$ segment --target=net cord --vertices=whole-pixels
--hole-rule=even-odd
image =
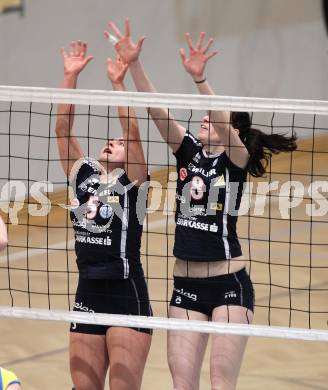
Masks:
[[[328,115],[328,101],[320,100],[280,99],[259,98],[224,96],[194,95],[196,94],[175,94],[151,93],[89,90],[31,87],[7,86],[0,86],[0,101],[13,102],[45,103],[56,104],[60,103],[84,105],[109,106],[152,107],[171,109],[186,109],[209,110],[257,112],[268,112],[302,114],[311,114]]]
[[[300,328],[292,328],[284,327],[252,325],[228,323],[211,322],[194,320],[185,320],[169,318],[122,315],[80,312],[74,311],[67,311],[39,309],[29,309],[17,307],[2,306],[0,309],[0,317],[5,317],[37,320],[41,320],[82,323],[86,324],[143,328],[170,330],[187,331],[216,334],[229,334],[243,336],[252,336],[301,340],[310,341],[328,341],[328,331],[320,330],[311,330]]]

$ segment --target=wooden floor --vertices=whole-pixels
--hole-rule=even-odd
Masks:
[[[280,193],[280,198],[272,195],[270,205],[265,206],[264,214],[261,218],[254,216],[255,195],[251,200],[251,216],[240,217],[238,226],[244,252],[256,291],[255,323],[308,328],[328,329],[328,273],[327,248],[328,216],[308,217],[304,206],[312,202],[307,198],[291,212],[291,218],[282,219],[279,210],[279,201],[284,193]],[[73,239],[72,228],[65,228],[67,211],[54,206],[48,218],[37,218],[21,212],[18,226],[9,226],[10,245],[8,250],[9,264],[5,252],[0,258],[0,305],[11,305],[12,298],[15,306],[27,306],[58,309],[68,309],[68,291],[72,303],[77,277],[73,250],[65,251],[66,243]],[[72,389],[68,365],[68,323],[60,323],[0,318],[0,365],[14,370],[21,379],[25,389]],[[283,340],[254,337],[249,340],[239,380],[238,389],[251,390],[257,389],[276,390],[328,389],[328,343]],[[167,274],[171,279],[173,266],[172,247],[174,226],[172,216],[167,217],[155,212],[148,218],[148,229],[143,238],[143,263],[148,282],[155,315],[166,316],[167,300],[170,295],[172,286],[171,280],[167,281]],[[271,174],[264,180],[299,180],[307,188],[312,180],[326,180],[328,172],[327,158],[325,154],[307,152],[313,148],[308,141],[302,144],[302,152],[273,159]],[[170,376],[166,360],[166,332],[155,331],[151,350],[144,376],[142,390],[164,390],[172,388]],[[201,376],[201,389],[210,389],[208,350]],[[315,140],[315,150],[328,150],[326,137]],[[58,250],[35,249],[55,246]],[[28,254],[26,248],[28,240]]]

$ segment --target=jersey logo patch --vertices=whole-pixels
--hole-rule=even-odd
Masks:
[[[107,199],[108,203],[119,203],[119,196],[114,196],[111,195],[110,197],[109,195]]]
[[[210,208],[211,210],[222,211],[223,207],[223,204],[221,203],[212,203],[214,202],[210,203]]]
[[[187,172],[186,168],[181,168],[179,172],[180,180],[183,181],[186,179],[188,173]]]
[[[109,205],[103,205],[102,207],[101,205],[99,212],[100,216],[104,219],[106,219],[110,218],[113,213],[113,210],[111,206]]]
[[[225,181],[223,173],[214,184],[213,186],[216,187],[225,187]]]
[[[196,163],[199,163],[201,156],[199,152],[193,157],[193,161]]]

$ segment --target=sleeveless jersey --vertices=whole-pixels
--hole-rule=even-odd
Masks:
[[[238,167],[232,163],[225,152],[215,156],[207,156],[202,144],[187,131],[183,140],[175,155],[177,162],[177,170],[178,174],[176,200],[177,205],[175,218],[176,224],[174,248],[173,252],[175,256],[183,260],[200,261],[213,261],[237,257],[242,254],[240,245],[237,235],[236,226],[244,182],[246,181],[247,171]]]
[[[89,160],[84,160],[75,178],[75,193],[76,197],[73,201],[70,214],[75,233],[75,248],[79,273],[82,278],[95,279],[126,279],[130,277],[144,276],[140,259],[140,251],[143,220],[147,197],[147,190],[137,187],[130,182],[124,170],[116,170],[118,174],[109,177],[105,184],[100,181],[100,171],[96,163]],[[142,212],[137,214],[137,204],[139,198],[138,209]]]

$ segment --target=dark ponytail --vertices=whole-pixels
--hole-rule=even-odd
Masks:
[[[246,147],[250,156],[247,169],[250,174],[255,177],[261,177],[266,173],[266,169],[272,155],[273,154],[277,154],[281,152],[289,152],[297,149],[296,141],[297,137],[293,135],[289,137],[279,134],[267,134],[257,129],[251,128],[251,119],[249,114],[244,112],[231,112],[231,122],[234,128],[239,129],[239,136]]]

